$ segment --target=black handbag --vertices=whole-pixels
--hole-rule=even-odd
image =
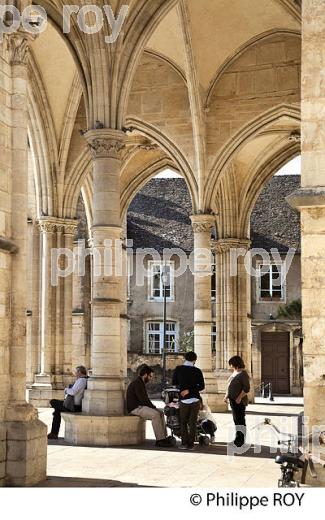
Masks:
[[[66,395],[65,400],[64,398],[64,403],[63,405],[65,409],[71,412],[75,412],[75,407],[74,396],[70,395]]]

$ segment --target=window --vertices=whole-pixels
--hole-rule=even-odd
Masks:
[[[158,322],[147,322],[146,327],[146,353],[151,354],[161,354],[163,350],[164,343],[163,330],[163,322],[156,321]],[[176,323],[174,322],[166,322],[166,348],[168,352],[177,352],[177,343],[178,337]]]
[[[166,271],[167,278],[166,293],[166,297],[167,301],[174,301],[174,269],[173,262],[169,262],[165,263],[161,262],[155,262],[151,261],[153,262],[149,262],[149,301],[163,301],[164,294],[163,293],[163,278],[164,268]]]
[[[212,325],[211,334],[211,340],[212,348],[212,352],[215,352],[216,350],[216,341],[217,337],[216,330],[216,325]]]
[[[283,270],[281,265],[272,264],[270,265],[261,264],[259,267],[259,301],[280,301],[284,300],[284,283]]]

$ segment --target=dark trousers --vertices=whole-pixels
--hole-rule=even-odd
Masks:
[[[214,434],[217,429],[215,425],[211,420],[207,419],[205,420],[203,420],[200,425],[203,432],[212,436],[214,436]]]
[[[236,427],[236,431],[236,437],[234,442],[239,445],[243,445],[245,441],[246,429],[246,422],[245,418],[246,406],[242,402],[238,404],[232,399],[230,399],[230,404],[232,412],[234,423]],[[237,428],[237,426],[241,428]]]
[[[54,408],[52,424],[51,433],[58,435],[60,429],[61,421],[61,412],[64,412],[69,413],[69,411],[64,408],[64,401],[62,400],[52,399],[50,402],[51,407]],[[81,410],[81,406],[75,405],[75,412],[80,412]]]
[[[191,447],[194,445],[195,437],[196,436],[197,422],[200,406],[200,401],[194,403],[188,404],[180,403],[180,427],[182,444]]]

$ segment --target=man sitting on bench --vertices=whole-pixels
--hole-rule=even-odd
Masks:
[[[156,446],[162,448],[167,447],[171,447],[171,444],[168,439],[165,421],[163,411],[157,409],[153,403],[149,399],[145,385],[153,379],[153,370],[147,365],[143,365],[139,372],[139,376],[134,381],[130,383],[127,389],[126,397],[127,411],[132,415],[138,416],[147,420],[151,420],[156,439]]]

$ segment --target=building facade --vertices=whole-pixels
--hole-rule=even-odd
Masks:
[[[133,271],[129,272],[128,295],[128,318],[129,322],[128,357],[129,377],[133,377],[139,364],[147,363],[155,368],[156,381],[151,390],[159,390],[159,383],[162,379],[162,357],[164,341],[163,312],[163,287],[162,272],[165,264],[171,274],[166,291],[166,345],[169,375],[174,367],[181,362],[181,353],[194,347],[193,335],[194,305],[194,286],[193,273],[189,267],[179,275],[181,259],[179,254],[185,254],[189,265],[193,244],[193,234],[189,217],[190,199],[184,179],[156,179],[152,180],[135,196],[128,213],[128,226],[129,256]],[[254,271],[250,274],[251,292],[251,306],[249,317],[251,323],[252,349],[250,369],[258,395],[261,383],[271,383],[274,394],[302,395],[303,384],[302,363],[302,336],[301,315],[278,317],[279,307],[301,300],[301,248],[299,215],[290,208],[285,199],[299,185],[300,177],[294,176],[276,176],[265,186],[256,203],[251,218],[252,251],[257,252],[252,261]],[[217,336],[216,315],[216,296],[218,292],[214,258],[212,263],[211,286],[212,317],[211,324],[211,355],[215,369]],[[141,284],[137,278],[137,269],[140,265],[144,266],[146,274]],[[178,249],[182,252],[164,261],[164,254]],[[269,261],[258,255],[260,250],[267,253]],[[146,250],[153,253],[145,255]]]

